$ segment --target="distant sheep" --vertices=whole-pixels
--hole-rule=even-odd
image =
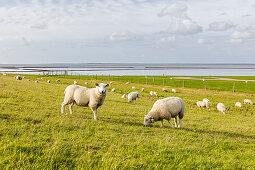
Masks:
[[[112,82],[108,83],[111,85],[114,83]]]
[[[172,92],[175,93],[176,93],[176,89],[172,89]]]
[[[169,122],[172,127],[173,128],[174,128],[173,124],[171,122],[171,118],[174,118],[175,126],[176,127],[180,128],[182,120],[183,116],[184,118],[185,108],[185,104],[183,100],[181,98],[177,97],[170,97],[159,100],[157,100],[154,104],[152,108],[149,112],[148,115],[145,115],[144,120],[144,126],[149,126],[151,122],[152,123],[153,123],[157,121],[161,121],[161,127],[163,127],[163,119],[165,119]],[[177,116],[179,116],[179,124],[177,127]]]
[[[1,73],[4,75],[2,76],[7,76],[7,74],[5,73]]]
[[[24,76],[21,78],[25,79],[27,77]]]
[[[88,85],[88,82],[83,83],[86,85]]]
[[[56,82],[60,82],[60,79],[57,79]]]
[[[29,79],[27,79],[27,81],[32,81]]]
[[[140,96],[138,92],[132,92],[128,94],[128,101],[129,103],[135,101],[136,101],[137,98],[140,98]]]
[[[135,90],[137,88],[133,86],[132,85],[132,89]]]
[[[158,93],[153,91],[150,91],[150,95],[153,96],[158,96]]]
[[[241,102],[236,102],[235,105],[236,107],[240,107],[241,109],[242,105]]]
[[[36,79],[35,83],[39,83],[38,79],[37,81]]]
[[[50,79],[49,81],[48,79],[47,83],[51,83]]]
[[[144,92],[145,90],[145,88],[143,88],[142,87],[141,92]]]
[[[74,85],[78,85],[77,81],[74,81]]]
[[[253,105],[253,102],[249,99],[244,99],[244,104],[248,104]]]
[[[41,80],[43,80],[43,77],[41,77]]]
[[[202,100],[204,101],[197,101],[196,103],[198,107],[205,107],[209,109],[210,111],[210,101],[209,100],[205,98],[205,99]]]
[[[165,88],[161,89],[164,91],[162,92],[167,92],[169,91]]]
[[[222,103],[218,103],[217,105],[217,109],[220,113],[221,112],[225,114],[226,112],[226,108],[224,104]]]
[[[126,82],[126,85],[129,85],[130,83],[131,82]]]
[[[100,83],[101,84],[95,83],[96,88],[87,88],[82,86],[76,85],[69,85],[65,90],[65,96],[63,104],[62,102],[61,113],[64,114],[64,109],[65,105],[69,105],[70,113],[73,114],[73,105],[75,104],[79,106],[90,107],[94,114],[94,120],[97,120],[97,110],[104,102],[107,92],[107,88],[109,85],[110,84],[106,84]]]
[[[125,94],[123,94],[121,98],[127,98],[129,97]]]
[[[16,80],[22,80],[22,77],[18,75],[17,77],[16,75]]]
[[[115,92],[117,90],[114,88],[110,91]]]

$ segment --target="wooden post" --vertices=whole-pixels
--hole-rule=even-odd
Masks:
[[[119,74],[118,76],[118,82],[119,80]]]
[[[153,77],[153,84],[155,81],[155,77]]]
[[[245,83],[246,81],[246,88],[247,86],[248,81],[246,79]]]
[[[102,77],[102,82],[103,80],[103,73],[101,79]]]
[[[131,76],[131,81],[130,81],[132,84],[132,78]]]
[[[233,92],[235,92],[235,83],[234,81],[233,88]]]
[[[96,75],[96,81],[97,79],[97,73]]]
[[[108,78],[109,80],[110,82],[110,73]]]
[[[163,78],[163,87],[165,83],[164,79]]]
[[[80,79],[80,73],[79,75],[79,81]]]
[[[206,88],[205,88],[207,91],[207,80],[206,83]]]
[[[183,79],[183,89],[185,86],[185,81]]]

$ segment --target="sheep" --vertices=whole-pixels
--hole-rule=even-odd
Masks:
[[[27,79],[27,81],[32,81],[29,79]]]
[[[86,85],[88,85],[88,82],[83,83]]]
[[[64,114],[64,109],[65,105],[69,105],[70,113],[71,114],[73,114],[73,105],[75,104],[79,106],[90,107],[94,114],[94,120],[97,120],[97,109],[102,105],[103,105],[107,92],[107,88],[109,85],[110,84],[106,84],[100,83],[101,84],[95,83],[96,88],[89,88],[77,85],[69,85],[65,90],[65,97],[61,107],[61,113]]]
[[[143,88],[142,87],[141,92],[144,92],[146,90]]]
[[[242,105],[240,102],[236,102],[235,105],[236,107],[240,107],[241,109]]]
[[[77,81],[74,81],[74,85],[77,85],[78,84]]]
[[[22,77],[18,75],[17,77],[16,75],[16,80],[22,80]]]
[[[135,101],[136,101],[137,98],[140,98],[140,96],[138,92],[132,92],[128,94],[128,101],[129,103]]]
[[[169,91],[165,88],[161,89],[164,91],[162,92],[167,92]]]
[[[108,83],[111,85],[114,83],[112,82]]]
[[[2,76],[7,76],[7,74],[5,73],[1,73],[4,75]]]
[[[168,121],[172,127],[173,128],[174,128],[173,124],[171,122],[171,118],[174,118],[175,126],[176,127],[180,128],[181,126],[182,118],[184,117],[185,109],[185,104],[183,100],[181,98],[177,97],[169,97],[167,98],[161,99],[156,101],[153,106],[152,108],[146,116],[145,114],[144,121],[144,126],[149,126],[151,122],[152,123],[153,123],[157,121],[161,121],[161,127],[163,127],[163,119],[169,120]],[[179,116],[179,124],[177,127],[177,116]]]
[[[137,88],[133,86],[132,85],[132,89],[135,90]]]
[[[47,83],[51,83],[50,79],[49,81],[48,79]]]
[[[131,82],[126,82],[126,85],[129,85],[130,83]]]
[[[244,104],[248,104],[253,105],[253,102],[249,99],[244,99]]]
[[[127,98],[129,97],[125,94],[123,94],[121,98]]]
[[[226,111],[226,108],[224,104],[222,103],[218,103],[217,106],[218,111],[224,113],[225,115]]]
[[[150,95],[153,96],[158,96],[158,93],[153,91],[150,91]]]
[[[41,77],[41,80],[43,80],[43,77]]]
[[[57,79],[56,82],[60,82],[60,79]]]
[[[27,77],[24,76],[21,78],[25,79]]]
[[[209,100],[205,98],[205,99],[202,100],[204,101],[197,101],[196,103],[198,107],[205,107],[209,109],[210,111],[210,101]]]
[[[176,89],[172,89],[172,92],[175,93],[176,93]]]
[[[110,91],[115,92],[117,90],[114,88]]]
[[[39,83],[38,79],[37,81],[36,79],[35,83]]]

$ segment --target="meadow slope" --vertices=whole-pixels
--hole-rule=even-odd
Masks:
[[[69,114],[68,106],[65,114],[61,115],[60,110],[65,88],[75,80],[83,86],[85,81],[89,83],[86,87],[94,87],[95,80],[84,80],[61,78],[58,84],[55,77],[46,77],[38,83],[34,82],[40,76],[28,75],[21,81],[16,81],[13,75],[4,76],[0,75],[0,169],[18,168],[29,169],[65,169],[70,168],[89,169],[93,168],[100,169],[143,169],[177,169],[213,168],[232,169],[255,169],[254,155],[255,151],[255,105],[243,105],[243,109],[234,107],[235,102],[248,98],[255,101],[255,95],[247,93],[235,93],[223,91],[186,88],[176,88],[178,93],[162,92],[162,86],[158,85],[133,84],[127,85],[123,82],[115,81],[108,89],[108,93],[104,105],[98,109],[98,121],[94,121],[92,111],[88,108],[74,106],[74,115]],[[186,103],[186,112],[182,122],[182,129],[172,129],[168,122],[164,120],[164,127],[160,129],[160,122],[156,122],[150,127],[143,127],[143,116],[149,112],[155,100],[171,96],[181,97]],[[132,92],[131,86],[136,87],[141,96],[135,103],[127,103],[127,99],[121,99],[122,94]],[[211,102],[211,111],[197,108],[195,102],[207,97]],[[220,102],[226,103],[227,115],[217,112],[216,105]],[[152,90],[158,92],[160,97],[151,97],[148,93]],[[110,92],[111,88],[116,88],[116,93]],[[140,92],[144,86],[146,92]],[[32,82],[26,81],[29,77]],[[50,79],[52,83],[46,83]],[[173,87],[165,86],[170,89]]]

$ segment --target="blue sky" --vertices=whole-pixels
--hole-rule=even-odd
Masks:
[[[63,63],[70,62],[77,63],[82,62],[86,63],[91,62],[110,62],[169,63],[255,63],[255,0],[179,0],[177,1],[171,0],[74,0],[0,0],[0,64],[9,63]]]

